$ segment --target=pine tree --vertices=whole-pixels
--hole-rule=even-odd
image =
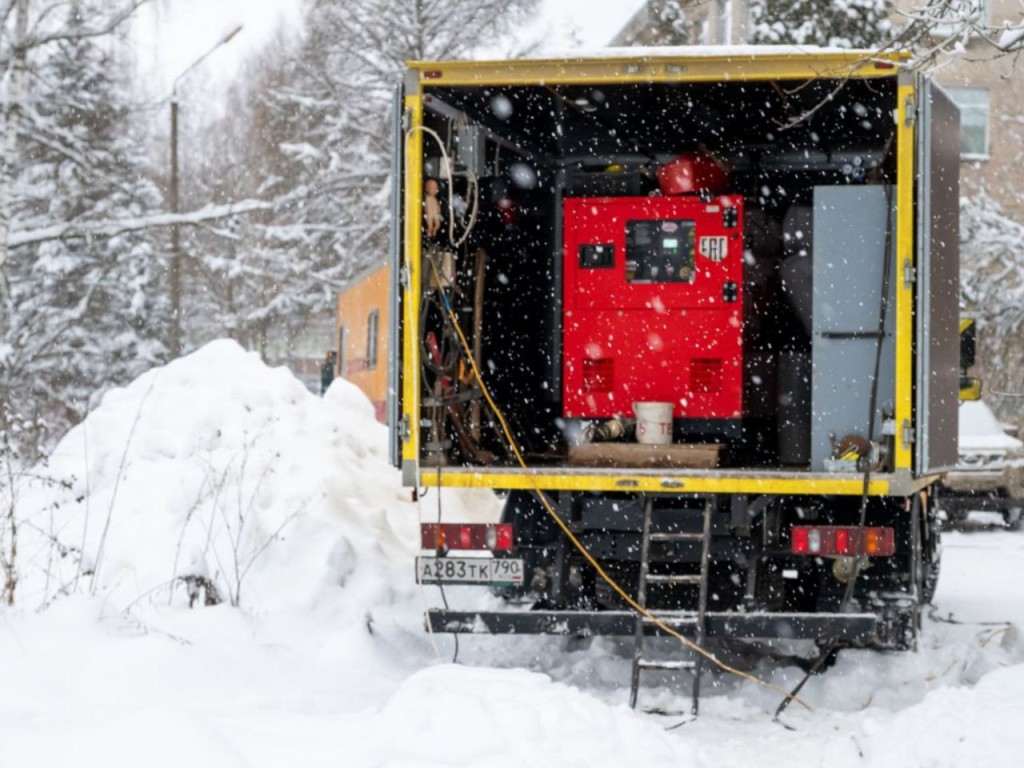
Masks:
[[[0,388],[18,395],[12,399],[19,419],[45,425],[53,439],[84,416],[92,398],[110,386],[128,381],[162,356],[160,337],[167,310],[159,299],[159,260],[144,234],[128,233],[108,238],[65,237],[11,249],[9,271],[11,309],[0,331]],[[120,220],[129,221],[157,208],[160,201],[154,185],[145,178],[147,162],[129,133],[133,115],[113,75],[117,68],[100,45],[84,32],[83,8],[73,3],[64,26],[67,34],[34,50],[27,64],[25,88],[30,97],[22,108],[11,209],[13,231],[58,223]]]

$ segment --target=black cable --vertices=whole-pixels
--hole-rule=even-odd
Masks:
[[[853,572],[847,584],[839,606],[839,613],[845,613],[852,599],[856,582],[862,568],[864,539],[871,473],[871,454],[874,432],[882,351],[885,335],[885,322],[889,305],[890,273],[892,266],[892,205],[893,183],[886,184],[886,222],[880,306],[873,375],[869,400],[868,447],[863,479],[858,526],[858,550]],[[781,701],[774,714],[773,721],[777,720],[811,677],[819,673],[824,665],[837,649],[838,643],[833,638],[821,652],[813,665],[786,698]]]
[[[964,626],[1000,626],[1007,627],[1012,625],[1013,621],[965,621],[954,619],[952,612],[945,617],[938,616],[938,607],[932,605],[928,613],[929,619],[936,622]]]
[[[441,475],[441,469],[439,465],[437,469],[437,523],[439,531],[442,523]],[[439,579],[438,584],[445,611],[449,611],[449,605],[446,596],[443,581]],[[454,645],[454,651],[452,661],[453,664],[457,663],[459,651],[459,638],[457,633],[453,633]]]
[[[886,223],[880,307],[872,384],[870,392],[867,436],[868,446],[868,454],[864,473],[858,529],[858,551],[852,576],[847,584],[839,609],[840,613],[845,612],[852,598],[856,581],[862,568],[865,544],[863,530],[866,524],[866,516],[869,497],[869,488],[871,473],[871,453],[874,436],[882,351],[885,337],[885,323],[889,305],[890,275],[892,264],[892,184],[887,184],[885,198],[886,206]]]

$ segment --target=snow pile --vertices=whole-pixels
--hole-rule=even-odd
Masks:
[[[413,590],[412,560],[418,539],[418,511],[386,460],[387,429],[375,421],[372,406],[354,384],[336,381],[323,400],[311,394],[285,369],[272,369],[231,341],[216,341],[189,356],[147,373],[125,388],[110,392],[96,411],[62,440],[44,471],[47,482],[36,482],[19,494],[18,506],[28,523],[22,526],[19,601],[30,606],[46,603],[61,593],[86,591],[108,597],[120,609],[137,602],[182,604],[215,595],[219,600],[256,610],[301,609],[345,596],[349,605],[370,604],[390,592],[392,583]]]
[[[1001,451],[1020,452],[1024,447],[1020,440],[1008,435],[989,407],[983,401],[963,401],[959,407],[959,427],[958,431],[959,449],[961,453],[973,451]]]

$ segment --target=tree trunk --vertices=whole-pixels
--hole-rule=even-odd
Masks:
[[[11,225],[11,205],[12,191],[16,175],[18,134],[20,126],[22,90],[26,61],[26,42],[28,23],[28,0],[16,0],[15,13],[15,33],[12,41],[6,102],[0,116],[0,305],[4,316],[9,318],[13,311],[13,303],[10,290],[9,269],[9,240]]]

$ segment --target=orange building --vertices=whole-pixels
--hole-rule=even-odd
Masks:
[[[335,373],[360,387],[373,403],[378,421],[386,422],[388,347],[390,268],[385,264],[371,268],[354,278],[338,297],[337,304],[336,336],[338,353]]]

